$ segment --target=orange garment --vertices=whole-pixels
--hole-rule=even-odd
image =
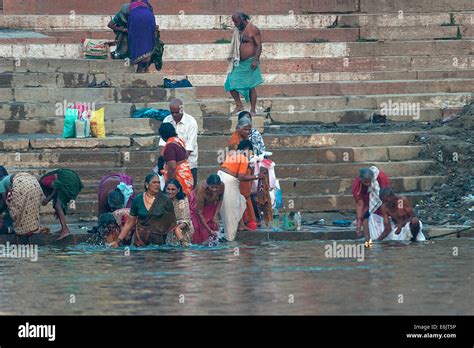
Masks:
[[[256,218],[255,213],[252,202],[250,196],[252,188],[252,181],[248,181],[242,182],[241,180],[240,185],[240,192],[246,199],[247,206],[243,216],[244,222],[246,225],[250,222],[254,222],[256,225]],[[238,146],[241,141],[244,140],[239,131],[235,131],[229,140],[227,145],[230,150],[235,150]],[[252,175],[252,170],[248,166],[248,159],[247,162],[247,167],[244,173],[241,174]]]
[[[240,142],[245,139],[241,136],[241,135],[239,131],[235,131],[231,136],[229,140],[227,145],[230,151],[231,150],[237,150],[237,148]]]
[[[247,171],[249,162],[246,156],[243,155],[233,151],[232,152],[228,154],[224,162],[221,167],[227,169],[232,175],[237,176],[240,174],[246,175]]]
[[[190,166],[188,160],[185,160],[177,162],[177,167],[175,173],[175,178],[181,185],[184,193],[188,196],[193,191],[194,185],[194,181]],[[177,137],[169,138],[163,150],[163,154],[166,150],[167,145],[174,143],[179,145],[185,149],[185,145],[184,141]],[[167,164],[165,164],[164,171],[164,177],[167,182],[170,179],[168,173]]]

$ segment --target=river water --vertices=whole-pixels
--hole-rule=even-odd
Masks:
[[[0,259],[0,314],[33,315],[207,315],[241,314],[256,315],[364,315],[374,314],[429,315],[474,314],[473,273],[474,238],[445,238],[422,243],[379,243],[356,258],[332,258],[328,253],[334,246],[331,241],[271,242],[256,244],[229,243],[215,248],[195,247],[187,250],[169,247],[151,247],[130,250],[130,256],[125,249],[111,249],[82,245],[60,249],[48,247],[40,248],[37,261],[7,258]],[[354,243],[354,241],[338,241],[337,245]]]

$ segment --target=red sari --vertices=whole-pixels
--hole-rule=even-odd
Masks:
[[[175,173],[175,179],[181,184],[183,191],[188,197],[193,190],[194,186],[194,181],[190,166],[188,160],[185,158],[180,159],[176,158],[177,167]],[[167,147],[171,144],[175,144],[181,147],[185,150],[186,149],[184,141],[177,137],[169,138],[163,150],[163,156],[167,162],[166,155]],[[165,163],[164,169],[164,173],[165,181],[171,179],[168,174],[168,167]]]

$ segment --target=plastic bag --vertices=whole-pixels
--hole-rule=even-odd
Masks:
[[[102,108],[100,109],[95,111],[91,111],[90,127],[92,136],[99,138],[103,138],[106,136],[105,131],[105,127],[104,118],[105,110],[106,109]]]
[[[275,201],[273,207],[279,209],[284,207],[283,202],[282,192],[280,188],[279,182],[278,178],[276,181],[275,196]]]
[[[83,47],[85,58],[92,59],[107,59],[109,50],[108,43],[111,40],[89,39],[85,39],[83,42]]]
[[[74,138],[75,136],[75,122],[78,118],[78,111],[77,109],[73,109],[67,108],[65,114],[63,133],[63,138]]]

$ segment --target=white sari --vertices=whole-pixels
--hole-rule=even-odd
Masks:
[[[243,215],[246,208],[246,199],[240,192],[240,181],[235,177],[222,171],[218,171],[217,175],[220,177],[225,186],[222,205],[221,208],[220,213],[223,223],[225,238],[229,241],[234,241],[238,229],[239,223]]]

